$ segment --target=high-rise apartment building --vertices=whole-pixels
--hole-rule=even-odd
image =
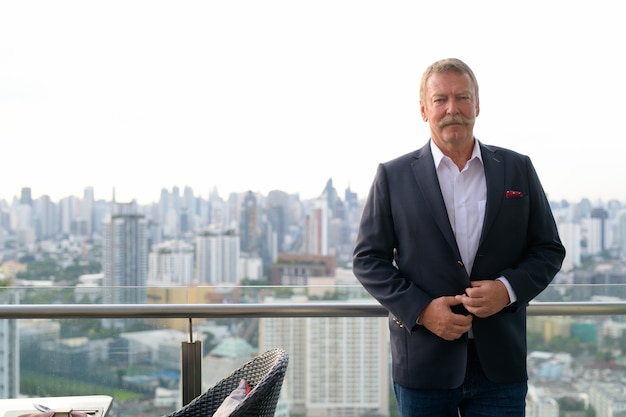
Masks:
[[[128,203],[124,204],[114,203],[113,213],[106,218],[103,223],[103,257],[104,287],[109,288],[105,295],[105,303],[127,304],[146,303],[146,289],[148,269],[148,250],[147,221],[143,215],[138,214],[135,203]]]
[[[68,235],[75,234],[76,230],[76,220],[79,216],[79,211],[80,201],[77,197],[73,196],[69,196],[60,200],[59,203],[60,229],[61,233]]]
[[[21,244],[29,245],[33,244],[36,240],[33,209],[32,205],[24,204],[19,204],[12,214],[12,227],[15,232],[17,241]]]
[[[584,252],[584,255],[592,256],[597,255],[606,250],[610,249],[612,238],[611,230],[609,226],[608,215],[607,211],[602,208],[593,208],[588,217],[581,219],[581,224],[585,245],[583,248]]]
[[[580,223],[564,222],[560,222],[557,224],[561,240],[566,250],[566,255],[561,269],[565,272],[571,271],[572,269],[581,265],[581,227]]]
[[[314,206],[306,216],[304,228],[304,253],[316,255],[328,255],[328,202],[324,199],[320,199],[316,201]]]
[[[239,280],[239,271],[240,243],[239,236],[233,231],[224,232],[202,231],[196,236],[196,275],[198,284],[237,284]]]
[[[89,236],[93,233],[94,213],[94,191],[93,187],[85,187],[83,198],[80,202],[80,213],[78,222],[81,224],[78,227],[78,229],[81,233],[80,234],[84,236]]]
[[[290,353],[290,361],[283,390],[287,400],[291,405],[292,414],[314,417],[356,417],[366,415],[389,416],[389,393],[390,389],[388,328],[386,319],[377,317],[330,317],[326,318],[261,318],[259,329],[259,350],[263,351],[279,345]],[[304,298],[294,299],[289,302],[309,302]]]
[[[179,240],[172,240],[153,246],[152,250],[149,255],[149,260],[148,281],[150,286],[179,285],[187,285],[192,283],[194,279],[194,250],[191,245]]]
[[[266,210],[268,214],[268,220],[277,236],[277,251],[282,252],[286,251],[287,245],[286,238],[288,229],[291,223],[290,214],[289,195],[283,191],[274,190],[269,192],[267,199],[267,206]]]

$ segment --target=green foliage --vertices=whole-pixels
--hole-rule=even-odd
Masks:
[[[275,294],[276,298],[290,298],[294,293],[293,289],[289,287],[277,287],[275,290]]]
[[[77,335],[89,337],[91,339],[100,339],[104,338],[115,337],[119,335],[120,331],[119,329],[110,329],[103,326],[101,319],[59,319],[60,326],[60,334],[62,338],[76,337]]]
[[[35,397],[61,396],[78,395],[109,395],[115,398],[119,402],[123,402],[132,399],[142,398],[140,394],[135,393],[96,383],[97,379],[91,379],[91,382],[85,380],[90,378],[87,374],[81,378],[66,378],[40,373],[27,371],[20,374],[20,393]]]
[[[41,260],[37,260],[31,255],[20,258],[20,262],[27,266],[27,271],[23,272],[18,272],[16,276],[20,279],[31,280],[47,280],[51,279],[57,282],[64,282],[70,285],[77,283],[80,276],[86,274],[91,274],[98,273],[102,271],[101,263],[94,261],[83,261],[76,258],[72,264],[64,268],[58,265],[57,261],[49,257]]]
[[[392,387],[389,394],[389,417],[400,417],[400,416],[395,395],[395,394]]]
[[[38,261],[34,260],[27,256],[20,259],[27,265],[27,271],[17,273],[16,277],[20,279],[31,280],[47,280],[56,277],[61,269],[55,260],[49,258]]]
[[[544,341],[543,336],[539,333],[528,332],[527,337],[527,343],[529,351],[535,350],[539,351],[558,352],[564,352],[576,356],[588,350],[589,347],[579,340],[575,338],[565,337],[559,335],[554,337],[548,342]]]

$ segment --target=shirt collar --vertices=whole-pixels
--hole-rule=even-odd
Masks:
[[[430,147],[434,162],[436,168],[438,168],[442,160],[445,156],[438,146],[437,146],[431,138],[430,143]],[[476,139],[474,139],[474,145],[473,149],[472,154],[469,160],[471,161],[472,159],[477,158],[480,160],[481,164],[483,163],[482,156],[480,150],[479,141]]]

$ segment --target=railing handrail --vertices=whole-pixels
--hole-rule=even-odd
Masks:
[[[388,314],[381,305],[374,303],[358,303],[308,302],[306,303],[208,304],[45,304],[18,304],[0,305],[0,319],[5,319],[112,318],[230,318],[271,317],[275,318],[302,317],[383,317]],[[596,302],[531,302],[528,308],[528,315],[544,316],[593,315],[626,315],[626,301]]]

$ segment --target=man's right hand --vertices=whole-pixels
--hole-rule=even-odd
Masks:
[[[432,300],[423,311],[419,319],[419,323],[427,328],[431,332],[444,339],[450,341],[459,339],[462,335],[470,330],[472,322],[472,315],[467,315],[457,314],[452,311],[452,307],[462,303],[453,296],[444,296]]]

